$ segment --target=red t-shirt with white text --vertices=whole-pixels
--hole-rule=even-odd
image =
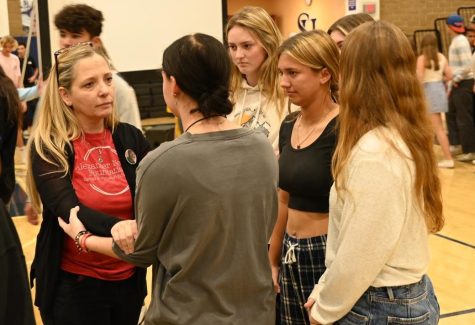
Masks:
[[[72,175],[72,183],[79,201],[90,208],[123,219],[133,219],[133,205],[132,196],[116,150],[109,129],[99,134],[86,134],[82,137],[73,141],[75,156],[74,169]],[[123,280],[129,278],[134,272],[134,266],[123,261],[93,252],[85,253],[79,253],[73,240],[66,234],[61,266],[62,270],[73,273],[106,280]]]

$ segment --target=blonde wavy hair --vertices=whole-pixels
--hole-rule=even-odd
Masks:
[[[3,48],[4,46],[9,44],[12,45],[13,48],[12,49],[14,52],[18,47],[18,43],[16,39],[12,36],[11,35],[8,35],[1,37],[0,42],[0,47]]]
[[[410,150],[415,168],[415,180],[414,185],[417,198],[424,213],[427,227],[430,232],[438,232],[443,226],[441,188],[436,161],[432,146],[433,131],[427,112],[426,103],[422,87],[416,75],[416,59],[408,39],[399,28],[388,22],[379,21],[366,23],[355,29],[346,40],[341,53],[340,68],[340,81],[343,86],[340,92],[340,113],[338,142],[332,163],[332,169],[337,190],[345,189],[344,176],[351,151],[364,134],[378,127],[390,127],[396,130]]]
[[[331,76],[329,83],[329,89],[330,95],[334,102],[338,102],[339,78],[339,62],[340,54],[339,50],[328,34],[321,30],[316,30],[299,33],[288,39],[278,48],[277,53],[278,59],[284,53],[303,65],[307,66],[316,71],[320,71],[325,68],[327,69]]]
[[[238,26],[248,30],[256,39],[264,49],[267,54],[267,56],[260,68],[260,73],[258,83],[260,90],[264,92],[268,95],[267,102],[276,102],[278,111],[282,114],[284,109],[285,101],[284,94],[279,84],[279,75],[277,67],[277,59],[275,52],[282,42],[282,36],[276,24],[270,15],[263,8],[254,6],[247,6],[231,17],[226,26],[226,39],[227,41],[229,32],[233,27]],[[233,64],[230,80],[230,91],[233,102],[236,102],[236,92],[241,86],[244,79],[238,68]]]
[[[72,150],[72,141],[84,135],[78,120],[73,112],[73,108],[66,105],[61,98],[59,90],[62,87],[71,92],[73,82],[77,74],[76,67],[77,63],[83,59],[98,55],[102,57],[108,62],[107,58],[97,52],[90,46],[86,44],[74,46],[57,56],[57,63],[51,68],[50,73],[43,92],[43,97],[38,108],[38,117],[27,145],[27,185],[32,204],[37,211],[41,211],[41,202],[36,187],[32,170],[31,151],[33,147],[42,159],[58,167],[59,177],[66,177],[70,171],[68,162],[67,149]],[[105,127],[113,131],[118,122],[115,113],[115,103],[112,112],[104,121]],[[57,72],[59,76],[59,81],[57,78]]]

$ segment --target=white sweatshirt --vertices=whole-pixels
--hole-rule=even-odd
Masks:
[[[310,296],[316,301],[311,310],[312,317],[322,324],[330,324],[340,319],[348,313],[363,294],[370,286],[379,287],[407,285],[418,282],[426,272],[429,264],[428,233],[423,214],[416,199],[414,188],[414,168],[408,148],[397,133],[381,127],[369,132],[362,137],[351,153],[346,176],[346,190],[337,193],[333,185],[330,194],[330,206],[329,227],[326,256],[327,269]],[[390,138],[403,154],[391,147]]]
[[[260,90],[258,86],[253,87],[248,85],[246,81],[243,81],[240,89],[237,90],[235,94],[235,105],[232,112],[228,115],[228,119],[244,127],[255,129],[264,133],[271,143],[274,149],[278,149],[278,136],[281,123],[286,114],[285,110],[281,113],[278,112],[278,107],[273,103],[269,103],[264,93]]]

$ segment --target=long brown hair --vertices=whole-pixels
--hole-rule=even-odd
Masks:
[[[435,35],[431,33],[430,34],[426,34],[423,38],[421,42],[421,55],[423,55],[425,68],[429,69],[434,68],[434,70],[439,70],[440,66],[439,64],[438,51],[437,40]]]
[[[355,29],[346,40],[341,53],[340,68],[340,81],[343,86],[340,92],[340,115],[339,138],[332,164],[332,169],[337,190],[345,189],[344,178],[351,151],[363,135],[378,127],[389,127],[397,132],[410,151],[415,168],[415,177],[414,186],[417,199],[424,214],[427,227],[431,232],[437,232],[443,227],[444,221],[442,213],[441,187],[435,157],[432,146],[432,138],[433,132],[427,112],[424,94],[416,75],[416,58],[408,40],[401,30],[392,24],[379,21],[366,23]],[[365,44],[371,44],[371,46],[361,46]]]

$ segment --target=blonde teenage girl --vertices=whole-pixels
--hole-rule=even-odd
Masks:
[[[278,220],[273,232],[269,253],[275,288],[280,294],[280,324],[310,324],[304,305],[308,296],[325,269],[326,236],[328,228],[328,199],[330,187],[333,182],[331,171],[331,158],[336,145],[336,125],[339,108],[336,102],[338,86],[338,67],[339,51],[328,35],[322,31],[314,31],[299,34],[285,41],[278,50],[278,67],[281,74],[281,85],[292,103],[301,107],[300,113],[290,115],[281,125],[279,137],[279,209]]]
[[[229,119],[242,126],[258,130],[264,133],[275,148],[277,149],[279,128],[286,113],[283,93],[279,86],[279,79],[275,54],[282,40],[281,35],[274,21],[268,13],[261,7],[245,7],[229,20],[226,30],[226,37],[230,55],[234,64],[231,75],[230,93],[234,106],[232,113],[228,115]]]

